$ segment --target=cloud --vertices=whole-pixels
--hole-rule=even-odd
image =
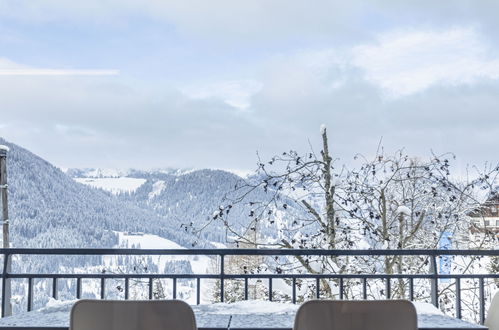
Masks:
[[[256,160],[255,151],[259,151],[263,159],[292,148],[304,151],[309,149],[308,138],[313,146],[320,148],[319,126],[323,123],[327,124],[333,155],[347,162],[358,152],[368,155],[375,151],[381,136],[388,149],[407,148],[410,154],[427,155],[432,148],[437,152],[452,151],[466,161],[479,163],[486,159],[497,162],[497,156],[490,152],[494,147],[494,136],[498,136],[499,119],[496,115],[499,80],[486,80],[470,84],[432,84],[420,92],[386,100],[381,97],[379,87],[363,79],[364,71],[344,61],[345,57],[336,50],[300,51],[292,56],[274,58],[268,62],[258,80],[259,90],[251,94],[249,106],[245,111],[235,111],[235,107],[227,103],[227,96],[212,87],[213,96],[195,98],[179,90],[173,85],[139,84],[124,80],[121,76],[74,78],[70,76],[56,79],[52,77],[0,77],[0,103],[1,119],[0,135],[29,148],[61,166],[146,167],[203,167],[253,169]],[[227,80],[240,89],[247,85],[240,80]],[[223,86],[232,84],[220,82],[212,85]]]
[[[367,83],[373,85],[372,92],[386,100],[400,98],[423,92],[432,87],[443,87],[481,84],[485,81],[493,81],[499,79],[499,50],[494,48],[492,41],[481,35],[476,29],[469,27],[431,30],[427,28],[415,29],[399,29],[378,35],[372,42],[362,43],[352,47],[343,46],[318,49],[307,49],[292,53],[281,54],[270,59],[264,66],[262,82],[265,86],[260,96],[264,96],[269,103],[274,99],[284,103],[283,107],[288,114],[298,99],[303,99],[302,106],[306,106],[307,102],[315,103],[314,99],[320,99],[321,94],[328,94],[341,87],[348,81],[348,86],[361,86]],[[359,91],[350,90],[350,97],[363,97]]]
[[[0,69],[0,75],[5,76],[76,76],[80,75],[89,76],[114,75],[118,75],[120,70],[72,70],[50,69]]]
[[[357,6],[345,6],[341,2],[322,0],[318,0],[311,6],[309,2],[302,0],[290,2],[285,0],[268,1],[264,0],[243,1],[217,0],[212,1],[194,0],[187,2],[180,0],[169,1],[155,0],[146,1],[134,0],[89,0],[81,2],[70,2],[62,0],[36,1],[22,0],[13,1],[0,0],[0,16],[32,23],[43,23],[54,21],[82,22],[86,24],[113,25],[126,24],[132,17],[140,17],[160,21],[165,21],[182,34],[211,39],[221,39],[244,42],[250,42],[263,39],[276,41],[276,36],[295,39],[296,35],[305,36],[309,32],[319,32],[325,36],[326,30],[333,31],[342,27],[342,22],[346,22]],[[240,40],[241,36],[247,40]]]
[[[226,104],[241,110],[248,109],[251,105],[251,97],[262,89],[263,86],[261,82],[254,80],[230,80],[228,81],[223,81],[212,83],[192,85],[181,89],[188,97],[196,99],[208,99],[213,98],[222,100]]]
[[[61,134],[65,137],[71,137],[75,136],[79,138],[91,138],[96,137],[96,134],[92,129],[84,128],[76,126],[70,126],[59,124],[55,124],[55,131],[60,133]]]
[[[29,76],[0,76],[0,121],[4,126],[0,127],[0,136],[27,147],[58,165],[73,166],[144,167],[183,166],[239,168],[242,159],[252,166],[256,147],[245,138],[258,130],[245,114],[238,113],[234,108],[218,98],[197,99],[186,96],[171,85],[152,86],[148,84],[143,85],[128,81],[119,76],[77,78],[70,76],[58,78],[43,75],[34,80]],[[134,155],[134,163],[130,162],[130,153]]]
[[[345,44],[351,44],[371,38],[373,32],[387,31],[400,26],[408,27],[422,25],[426,25],[432,28],[446,28],[457,25],[476,25],[488,32],[490,37],[497,37],[499,3],[492,1],[457,0],[453,1],[437,1],[431,0],[409,1],[375,0],[367,2],[362,0],[341,1],[319,0],[308,1],[264,0],[243,1],[221,0],[206,1],[202,0],[172,0],[168,1],[160,0],[95,0],[77,1],[55,0],[38,1],[24,0],[0,0],[0,17],[35,24],[45,24],[49,22],[64,22],[83,26],[96,25],[101,27],[110,26],[125,26],[138,19],[163,23],[173,28],[179,34],[207,41],[212,45],[215,41],[220,48],[226,42],[250,45],[257,43],[285,44],[292,40],[306,45],[312,41],[320,42],[333,40]]]
[[[81,76],[96,76],[117,75],[120,73],[119,70],[94,70],[68,69],[55,69],[33,68],[29,66],[17,63],[9,59],[5,58],[0,58],[0,76]]]
[[[499,53],[492,51],[490,44],[483,40],[475,30],[470,28],[456,28],[442,31],[401,31],[380,35],[376,43],[358,46],[353,49],[353,57],[352,64],[357,66],[364,70],[366,79],[376,85],[380,86],[389,96],[398,97],[420,92],[434,85],[450,85],[471,84],[484,79],[499,79]]]
[[[45,50],[73,38],[67,47],[36,55],[36,63],[59,63],[69,52],[67,67],[100,67],[87,64],[107,58],[107,63],[119,63],[126,74],[97,77],[92,75],[73,77],[0,75],[0,135],[29,148],[61,166],[148,167],[180,166],[252,169],[256,159],[254,151],[259,150],[263,158],[291,148],[308,151],[309,143],[320,148],[319,125],[326,122],[334,155],[346,160],[358,152],[367,153],[374,151],[380,138],[391,148],[407,147],[411,153],[425,155],[432,147],[438,151],[453,151],[474,163],[497,158],[492,152],[499,125],[496,108],[499,103],[497,72],[497,43],[493,34],[485,34],[478,18],[486,17],[487,5],[471,16],[473,4],[457,1],[450,7],[423,0],[412,5],[386,1],[360,2],[318,1],[311,5],[309,1],[146,1],[117,0],[76,2],[55,0],[41,1],[0,1],[0,19],[5,18],[26,39],[19,43],[32,45],[32,51],[47,41]],[[39,70],[0,58],[0,70],[35,72]],[[80,57],[76,53],[87,45],[91,48]],[[74,38],[73,32],[80,31],[82,39]],[[40,41],[38,37],[51,35],[55,37]],[[130,70],[141,73],[131,78]],[[69,29],[58,34],[61,25]],[[71,65],[79,60],[84,65]],[[137,47],[137,39],[145,42]]]

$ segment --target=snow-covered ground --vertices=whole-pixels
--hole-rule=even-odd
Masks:
[[[121,232],[116,232],[119,236],[119,247],[130,248],[134,247],[144,249],[185,249],[185,248],[174,242],[156,235],[148,234],[132,234]],[[179,255],[177,256],[151,256],[152,260],[158,267],[161,272],[164,268],[167,261],[183,260],[187,261],[191,264],[192,270],[195,274],[208,274],[212,262],[212,258],[205,256],[191,256],[187,255],[185,256]]]
[[[105,178],[74,178],[74,180],[80,183],[88,185],[108,191],[115,194],[126,192],[133,192],[146,182],[146,179],[139,178],[123,177],[107,177]]]
[[[153,183],[152,191],[148,194],[148,198],[151,199],[159,195],[165,189],[166,185],[165,186],[165,181],[161,180],[159,180]]]
[[[201,274],[216,273],[213,266],[217,263],[214,257],[193,255],[153,255],[144,257],[140,256],[131,256],[127,259],[120,258],[119,256],[107,256],[103,257],[103,267],[107,273],[133,273],[135,268],[138,273],[174,273],[176,270],[166,270],[166,265],[178,262],[188,263],[194,274]],[[124,248],[159,249],[186,249],[175,242],[156,235],[139,233],[116,232],[119,238],[119,243],[117,247]],[[194,279],[190,280],[178,280],[176,284],[177,297],[191,303],[196,303],[196,284]],[[136,280],[130,283],[130,299],[143,299],[147,297],[148,292],[147,288],[148,284],[147,280]],[[169,279],[155,281],[156,285],[154,291],[165,298],[173,298],[173,280]],[[201,281],[201,296],[200,298],[202,302],[209,302],[213,300],[213,289],[215,284],[214,280],[205,279]],[[84,297],[98,297],[100,283],[96,281],[87,283],[83,288]],[[119,299],[123,296],[123,291],[116,292],[116,290],[108,293],[108,298]],[[94,270],[88,269],[75,270],[78,272],[98,272],[103,271],[99,268]],[[113,282],[114,285],[108,285],[108,287],[116,288],[119,284],[122,288],[123,284]],[[148,266],[147,270],[143,269],[143,266]],[[184,270],[179,270],[176,272],[184,272]],[[153,267],[158,270],[153,271]]]
[[[294,317],[299,306],[288,303],[284,303],[265,301],[249,300],[251,301],[242,301],[230,304],[221,303],[192,306],[195,314],[198,327],[228,327],[229,323],[231,328],[252,328],[263,327],[292,328]],[[0,319],[0,326],[37,327],[67,327],[69,323],[69,313],[75,301],[58,301],[51,299],[44,308],[34,311],[21,313]],[[415,306],[418,314],[418,323],[420,328],[424,327],[429,328],[467,328],[486,329],[463,321],[446,317],[436,308],[430,304],[415,302]]]

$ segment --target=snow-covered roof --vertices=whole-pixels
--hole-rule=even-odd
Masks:
[[[0,151],[3,151],[8,152],[10,150],[9,147],[8,147],[5,145],[0,145]]]

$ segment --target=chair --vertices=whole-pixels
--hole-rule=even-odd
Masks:
[[[74,304],[71,311],[70,318],[70,330],[197,330],[194,314],[192,309],[187,303],[177,300],[158,300],[144,301],[122,300],[80,300]]]
[[[494,298],[492,299],[484,325],[487,326],[489,330],[499,330],[499,290],[497,293],[496,291]]]
[[[413,304],[406,300],[357,301],[325,300],[312,300],[303,304],[298,310],[295,319],[293,330],[417,330],[417,315],[416,310]]]

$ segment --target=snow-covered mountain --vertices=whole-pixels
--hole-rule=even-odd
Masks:
[[[123,173],[123,176],[107,177],[103,176],[93,177],[92,173],[103,173],[103,171],[90,169],[85,171],[68,170],[68,175],[73,175],[74,180],[112,193],[120,201],[152,212],[169,222],[175,222],[191,226],[195,228],[204,226],[205,223],[210,221],[214,210],[218,209],[223,197],[241,178],[234,174],[219,170],[161,170],[149,171],[129,170],[126,174],[119,170],[113,171],[107,169],[107,173]],[[201,241],[226,242],[225,232],[220,223],[214,222],[199,234],[200,239],[191,242],[197,244]],[[242,205],[234,210],[235,217],[242,223],[248,218],[242,214],[247,212],[246,207]],[[74,173],[78,173],[78,177],[74,177]],[[85,172],[91,174],[85,176]]]
[[[193,240],[192,235],[180,231],[180,223],[173,218],[167,219],[146,208],[141,208],[135,204],[101,190],[78,183],[56,167],[25,149],[1,139],[0,143],[9,146],[8,160],[9,206],[11,225],[11,244],[15,247],[114,247],[119,240],[113,231],[142,231],[168,238],[184,246],[189,246]]]
[[[200,170],[170,169],[149,171],[131,170],[68,169],[63,171],[25,149],[0,138],[0,144],[6,144],[10,149],[8,156],[9,204],[11,224],[11,242],[14,247],[113,247],[119,242],[115,232],[141,232],[169,239],[185,247],[212,247],[214,243],[227,243],[227,231],[222,220],[213,221],[213,212],[219,208],[226,193],[231,190],[242,178],[228,171],[204,169]],[[231,221],[241,233],[250,221],[251,206],[242,202],[231,209]],[[277,239],[275,227],[261,223],[258,234],[268,240]],[[286,226],[287,219],[276,211],[276,221]],[[265,198],[263,189],[252,192],[259,201]],[[289,208],[293,208],[293,201],[287,201]],[[198,228],[205,228],[197,233]]]
[[[204,241],[225,243],[232,240],[223,222],[219,219],[214,221],[213,216],[214,211],[218,210],[225,195],[232,190],[237,183],[241,183],[242,178],[234,173],[222,170],[203,169],[199,170],[177,170],[173,169],[148,171],[132,170],[123,171],[117,170],[101,170],[97,169],[75,170],[71,169],[66,172],[79,182],[100,188],[113,194],[121,200],[154,212],[159,216],[173,222],[177,221],[188,226],[187,231],[205,228],[197,234],[200,243]],[[238,232],[242,233],[251,220],[249,216],[253,207],[247,202],[235,204],[230,210],[230,222]],[[281,212],[275,212],[275,221],[271,223],[262,222],[259,226],[258,231],[259,237],[270,242],[278,238],[278,231],[275,226],[285,226],[287,220]],[[261,189],[256,189],[251,196],[256,200],[266,200],[265,192]],[[105,177],[99,174],[96,178],[94,173],[122,173],[122,176]],[[289,204],[288,215],[293,211],[294,203],[291,199],[282,202]]]

